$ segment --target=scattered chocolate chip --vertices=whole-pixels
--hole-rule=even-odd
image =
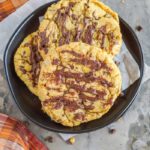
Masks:
[[[140,32],[143,28],[139,25],[137,27],[136,25],[136,30]]]
[[[110,128],[108,128],[109,135],[110,134],[114,134],[116,131],[116,129]]]
[[[24,74],[26,74],[27,71],[22,67],[20,67],[20,71]]]
[[[120,62],[119,61],[115,61],[115,63],[118,67],[120,64]]]
[[[53,143],[53,137],[52,136],[48,136],[44,138],[45,143],[46,142]]]

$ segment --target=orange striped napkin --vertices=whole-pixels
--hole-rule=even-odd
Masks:
[[[29,0],[0,0],[0,21],[1,21],[10,14],[15,11],[15,10]]]
[[[8,116],[0,113],[0,150],[48,150],[48,149],[36,136],[31,133],[23,123],[13,118],[11,118]]]

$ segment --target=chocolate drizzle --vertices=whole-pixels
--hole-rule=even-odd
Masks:
[[[47,106],[49,103],[53,103],[54,105],[55,106],[52,108],[56,109],[60,109],[64,104],[64,107],[70,111],[71,112],[72,112],[82,107],[81,104],[76,103],[78,102],[68,100],[68,99],[62,96],[58,97],[54,97],[50,99],[45,100],[42,104],[44,105],[42,106]]]
[[[43,59],[40,54],[38,50],[37,44],[36,46],[32,41],[32,45],[30,47],[30,53],[31,51],[30,56],[31,69],[30,73],[31,71],[31,76],[33,83],[32,82],[34,88],[36,85],[37,85],[40,72],[40,62],[44,60]],[[33,41],[36,40],[34,38],[37,38],[35,37],[34,36]]]
[[[59,44],[58,42],[59,46],[60,46],[64,44],[69,44],[69,43],[71,39],[71,33],[72,35],[71,31],[67,30],[65,26],[66,21],[68,16],[70,15],[70,12],[71,8],[76,4],[72,2],[70,2],[68,7],[63,7],[57,10],[57,14],[55,20],[55,21],[59,26],[60,30],[62,34],[62,35],[59,40]]]
[[[101,27],[100,27],[98,31],[99,31],[101,39],[100,40],[101,47],[103,50],[105,41],[106,33],[107,33],[106,30],[106,25]]]
[[[76,29],[76,34],[74,40],[76,42],[77,42],[81,39],[82,33],[84,31]]]
[[[44,50],[47,55],[48,49],[48,44],[49,40],[47,36],[46,35],[46,31],[42,32],[40,32],[39,35],[41,40],[40,43],[40,49]]]
[[[73,62],[87,66],[93,70],[98,70],[103,68],[104,69],[108,69],[107,65],[103,62],[93,60],[89,59],[87,59],[83,57],[83,58],[80,59],[76,58],[71,59],[72,63]]]
[[[84,73],[74,73],[69,71],[65,71],[65,68],[62,63],[59,63],[59,66],[63,69],[57,70],[53,73],[55,77],[54,80],[57,82],[64,84],[70,89],[71,89],[75,90],[78,94],[79,98],[78,100],[80,100],[83,104],[85,101],[89,101],[92,103],[95,101],[101,100],[105,100],[105,96],[107,95],[106,91],[102,90],[93,89],[92,87],[88,88],[87,88],[85,84],[80,84],[81,82],[88,83],[96,81],[98,83],[99,83],[105,87],[112,87],[113,85],[112,83],[101,77],[95,77],[93,73],[94,72]],[[43,103],[44,107],[45,106],[49,103],[54,103],[54,109],[60,109],[64,104],[64,107],[70,111],[74,111],[83,107],[81,103],[76,101],[74,101],[68,100],[73,98],[73,96],[75,95],[68,91],[67,93],[70,93],[71,97],[66,97],[66,95],[58,97],[54,97],[50,99],[45,100]],[[99,70],[103,68],[104,69],[109,69],[107,65],[103,62],[98,61],[89,59],[90,58],[86,58],[82,55],[72,50],[73,51],[67,50],[63,50],[62,53],[66,53],[70,54],[76,58],[70,60],[70,61],[85,65],[85,66],[89,66],[92,70]],[[91,110],[95,106],[89,105],[84,107],[87,110]],[[53,64],[58,64],[59,60],[55,59],[53,60]],[[63,80],[65,79],[74,79],[72,80]],[[78,118],[80,116],[75,116]],[[46,76],[50,76],[50,73],[49,75]]]
[[[115,42],[115,38],[113,32],[111,32],[108,34],[108,38],[110,42],[110,48],[108,49],[112,49],[113,45],[117,42]]]
[[[106,31],[106,25],[101,27],[100,27],[99,31],[104,34],[108,33]]]
[[[20,71],[24,74],[28,73],[27,72],[22,65],[21,67],[20,65]]]
[[[105,87],[113,87],[113,86],[112,82],[110,82],[103,78],[99,78],[99,83]]]
[[[84,108],[85,106],[85,110],[89,111],[94,109],[94,106],[90,105],[85,105]]]
[[[90,18],[89,17],[85,17],[84,19],[83,17],[83,24],[85,28],[90,22]]]
[[[83,41],[86,43],[91,45],[92,43],[93,35],[95,31],[95,25],[94,24],[92,25],[87,26],[87,29],[85,31]]]
[[[76,57],[81,57],[84,56],[80,54],[75,52],[76,51],[71,50],[73,51],[68,50],[64,50],[61,52],[66,53],[68,53]]]

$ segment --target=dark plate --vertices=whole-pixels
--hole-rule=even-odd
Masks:
[[[135,34],[128,24],[122,19],[120,17],[120,23],[124,41],[129,50],[136,61],[140,69],[140,77],[134,84],[124,91],[125,96],[121,97],[118,98],[118,99],[110,111],[100,119],[89,122],[73,128],[65,127],[52,121],[51,120],[47,115],[42,112],[40,103],[37,97],[32,94],[27,88],[25,85],[17,76],[14,69],[13,58],[15,52],[24,38],[29,34],[34,31],[37,30],[39,23],[39,16],[43,16],[43,15],[48,7],[49,6],[54,2],[46,4],[45,5],[39,8],[26,18],[16,30],[9,41],[5,51],[4,58],[4,63],[6,76],[10,90],[16,103],[24,115],[26,116],[32,121],[38,125],[46,129],[53,131],[65,133],[79,133],[91,131],[104,127],[109,124],[111,123],[123,115],[126,110],[127,110],[134,100],[140,86],[143,75],[144,64],[143,60],[143,56],[140,44]]]

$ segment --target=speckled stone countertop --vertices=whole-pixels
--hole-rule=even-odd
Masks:
[[[74,145],[70,145],[65,142],[59,135],[53,132],[49,132],[37,126],[28,120],[21,113],[14,102],[9,92],[4,76],[3,65],[2,58],[5,47],[11,35],[15,29],[27,15],[28,15],[35,9],[45,3],[49,2],[51,0],[31,0],[8,17],[0,23],[0,59],[1,57],[0,66],[0,112],[13,116],[25,122],[31,130],[33,132],[47,145],[49,149],[54,150],[110,150],[150,150],[150,80],[149,80],[143,84],[135,101],[128,111],[121,119],[105,128],[89,133],[79,134],[81,135],[76,136],[76,141]],[[150,0],[101,0],[107,4],[119,13],[120,16],[129,23],[136,33],[139,39],[142,46],[146,64],[150,65],[150,18]],[[46,140],[47,137],[53,137]]]

